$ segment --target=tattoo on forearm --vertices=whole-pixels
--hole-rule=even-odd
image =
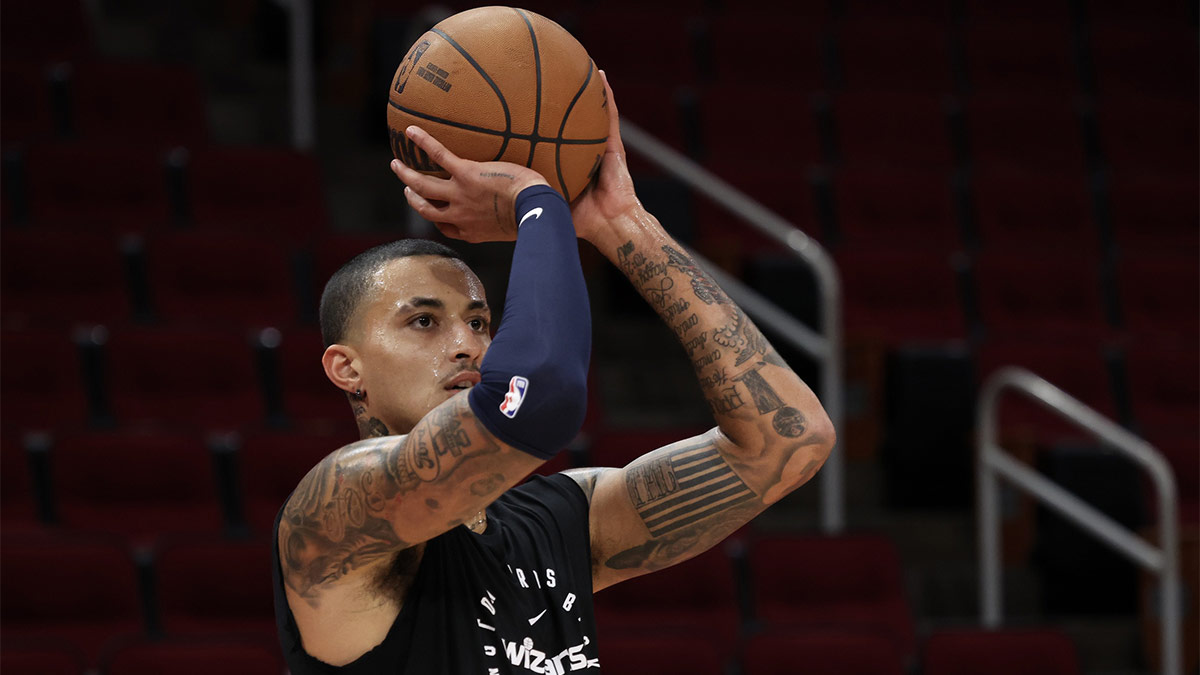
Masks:
[[[776,413],[772,420],[772,425],[776,432],[783,436],[794,438],[801,436],[806,428],[806,421],[803,414],[795,408],[786,405],[770,385],[759,373],[758,368],[747,371],[734,379],[745,386],[751,395],[757,409],[760,414]]]
[[[735,306],[734,321],[729,325],[713,330],[712,336],[713,342],[730,349],[739,354],[733,365],[738,366],[753,358],[762,356],[770,350],[770,345],[759,331],[749,320],[741,309]]]
[[[732,304],[725,294],[705,272],[697,266],[691,258],[669,246],[665,245],[661,248],[668,256],[668,265],[685,273],[690,277],[694,293],[697,298],[706,304]]]
[[[407,438],[368,438],[328,456],[301,481],[285,508],[280,525],[281,563],[288,586],[315,606],[322,586],[335,582],[355,570],[412,545],[399,539],[388,516],[423,483],[451,480],[467,456],[478,457],[498,452],[500,447],[485,433],[469,433],[463,424],[467,403],[465,396],[457,405],[435,409]],[[500,472],[475,480],[467,489],[478,497],[493,493],[506,482]],[[421,503],[435,511],[442,505],[426,494]],[[378,419],[369,417],[362,425],[387,429]]]

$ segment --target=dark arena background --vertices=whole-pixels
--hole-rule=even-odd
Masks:
[[[1197,672],[1200,276],[1197,3],[1191,0],[819,0],[788,2],[537,0],[524,6],[568,27],[607,72],[625,120],[646,133],[626,136],[639,195],[673,235],[709,261],[762,300],[750,314],[836,416],[839,461],[720,546],[684,564],[596,595],[604,673],[739,675],[1135,674]],[[416,36],[465,5],[428,5],[400,0],[3,0],[0,9],[2,179],[0,667],[5,674],[283,673],[272,610],[269,533],[275,512],[311,465],[357,435],[348,404],[322,373],[315,301],[332,270],[373,243],[439,233],[412,213],[392,172],[385,114],[390,77]],[[595,332],[585,432],[543,470],[623,464],[641,453],[708,428],[709,412],[679,345],[620,274],[584,244]],[[1178,655],[1164,659],[1161,577],[1005,479],[995,501],[982,445],[1057,484],[1143,541],[1161,569],[1178,519]],[[1025,367],[1148,443],[1169,466],[1178,500],[1160,503],[1157,483],[1124,453],[1008,387],[995,410],[984,392],[1002,366]],[[794,249],[754,225],[755,210],[713,186],[732,186],[807,234],[835,265],[840,294]],[[480,273],[494,307],[502,303],[512,246],[454,244]],[[981,600],[982,569],[999,560],[999,617]],[[996,555],[980,556],[982,528],[999,527]],[[996,411],[995,444],[981,437],[980,415]],[[803,350],[791,320],[806,325],[819,348]]]

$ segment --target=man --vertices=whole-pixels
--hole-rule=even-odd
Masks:
[[[626,167],[614,99],[605,79],[610,118],[610,138],[595,186],[570,209],[538,173],[513,164],[472,162],[456,157],[416,126],[406,132],[451,178],[423,176],[393,161],[410,205],[448,236],[471,242],[516,239],[503,325],[490,340],[488,306],[477,277],[450,250],[431,242],[402,242],[366,252],[332,277],[322,299],[321,320],[328,347],[322,359],[327,375],[350,399],[363,440],[332,453],[301,481],[277,519],[275,590],[280,636],[292,673],[599,673],[590,594],[608,586],[685,560],[706,550],[814,475],[834,446],[834,430],[816,397],[776,353],[754,325],[639,204]],[[718,426],[705,434],[654,450],[624,468],[580,469],[514,486],[573,437],[582,423],[591,324],[575,238],[589,241],[618,266],[676,334],[691,359]]]

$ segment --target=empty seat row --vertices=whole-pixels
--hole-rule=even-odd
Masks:
[[[203,146],[165,151],[106,139],[37,145],[6,156],[3,214],[5,227],[26,223],[34,226],[102,232],[143,232],[191,226],[225,231],[270,233],[284,240],[298,240],[327,227],[320,170],[313,156],[287,149],[256,147],[219,147]]]

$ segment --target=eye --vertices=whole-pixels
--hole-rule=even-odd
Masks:
[[[420,328],[428,328],[434,326],[434,320],[432,316],[427,314],[423,314],[413,318],[408,324]]]
[[[468,323],[470,327],[474,330],[478,332],[483,332],[487,330],[489,324],[485,319],[479,318],[474,318],[476,319],[471,319]]]

